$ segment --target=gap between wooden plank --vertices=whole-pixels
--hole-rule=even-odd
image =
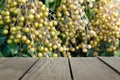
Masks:
[[[71,77],[69,69],[68,59],[66,58],[42,58],[26,73],[28,74],[24,74],[26,75],[20,80],[35,80],[33,79],[38,80],[71,80]]]
[[[70,59],[68,58],[69,70],[70,70],[71,80],[74,80],[74,78],[71,66]]]
[[[120,72],[112,66],[103,60],[99,57],[97,57],[99,60],[109,67],[114,71],[120,75]]]
[[[75,80],[119,80],[120,77],[119,74],[118,75],[115,71],[111,70],[112,69],[107,66],[102,62],[96,58],[70,58],[70,61],[73,75],[74,79]]]
[[[7,60],[1,64],[0,65],[0,80],[9,80],[7,79],[12,80],[19,80],[19,79],[26,71],[27,70],[31,67],[30,66],[34,64],[36,60],[39,60],[37,59],[25,58],[21,58],[16,57],[12,58],[8,58],[8,60]]]
[[[25,70],[27,71],[18,79],[21,80],[25,75],[26,74],[27,74],[30,69],[40,60],[38,59],[39,60],[35,61],[36,62],[27,69],[29,70]]]

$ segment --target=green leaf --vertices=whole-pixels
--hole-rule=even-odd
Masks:
[[[49,4],[54,2],[54,0],[45,0],[45,5],[48,7],[50,7]]]
[[[18,53],[19,47],[17,44],[14,43],[9,45],[8,46],[12,55],[16,55]]]
[[[60,5],[61,1],[62,0],[45,0],[45,4],[51,11],[55,11],[56,8]]]
[[[1,5],[0,3],[0,9],[1,11],[4,7],[4,0],[0,1]]]
[[[5,42],[6,38],[5,36],[1,37],[0,38],[0,46]]]
[[[120,57],[120,52],[119,52],[115,54],[114,53],[114,57]]]
[[[51,5],[51,10],[53,11],[60,5],[61,1],[62,0],[55,0],[54,4],[53,5],[52,7]]]
[[[0,52],[0,57],[4,57],[5,56],[1,53],[3,52]]]
[[[2,54],[6,57],[8,57],[10,54],[10,50],[8,46],[5,46],[2,50]]]
[[[27,45],[25,43],[23,46],[23,51],[27,51]]]
[[[106,57],[106,53],[104,52],[105,53],[101,53],[101,56]]]
[[[87,57],[93,57],[93,54],[95,50],[93,49],[89,49],[87,53]]]
[[[100,55],[104,57],[109,57],[113,56],[113,53],[111,52],[104,52]]]
[[[16,56],[21,57],[30,57],[30,56],[24,53],[18,53],[18,55]]]
[[[115,47],[120,48],[120,41],[119,39],[118,45]]]
[[[53,52],[48,52],[48,56],[50,57],[53,57]]]

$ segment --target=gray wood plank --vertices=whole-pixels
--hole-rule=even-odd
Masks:
[[[30,69],[32,70],[29,70],[27,74],[21,79],[23,80],[71,80],[71,78],[69,68],[68,62],[67,58],[42,58],[34,65],[35,66]]]
[[[0,58],[0,63],[2,63],[6,61],[8,59],[6,58]]]
[[[31,66],[35,63],[36,60],[37,62],[37,57],[36,59],[28,58],[18,58],[14,57],[16,58],[9,58],[9,60],[5,61],[5,62],[0,64],[0,80],[18,80],[30,67]]]
[[[114,57],[100,57],[100,59],[101,59],[108,64],[118,71],[120,72],[120,58]]]
[[[107,66],[102,62],[96,58],[71,58],[70,60],[73,76],[74,80],[120,80],[120,75],[118,74],[110,68]]]

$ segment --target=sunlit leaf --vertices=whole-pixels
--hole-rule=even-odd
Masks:
[[[12,55],[16,55],[18,53],[19,47],[17,44],[14,43],[9,45],[8,46]]]

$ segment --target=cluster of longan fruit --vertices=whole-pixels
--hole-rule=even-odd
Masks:
[[[87,42],[91,40],[91,38],[97,37],[96,36],[96,32],[92,30],[91,30],[87,27],[89,23],[89,21],[83,7],[85,6],[80,6],[85,2],[87,2],[91,4],[89,5],[93,5],[90,3],[90,0],[84,0],[86,1],[80,0],[62,0],[60,5],[56,10],[55,16],[57,20],[60,24],[58,25],[57,30],[61,31],[60,32],[61,39],[64,39],[64,43],[63,45],[67,47],[69,49],[68,52],[68,53],[71,52],[75,52],[77,50],[82,49],[82,52],[85,53],[86,53],[88,49],[91,49],[91,45]]]
[[[104,44],[106,43],[111,45],[107,47],[105,51],[109,53],[116,53],[117,49],[116,46],[118,45],[120,37],[120,24],[119,13],[115,11],[115,7],[117,11],[117,9],[118,5],[113,5],[109,3],[111,5],[108,5],[108,3],[110,0],[109,1],[101,0],[99,3],[98,7],[94,8],[95,13],[96,12],[95,18],[96,19],[92,20],[92,24],[93,28],[92,29],[96,32],[97,36],[98,37],[91,42],[89,43],[93,44],[96,43],[96,45],[92,45],[93,48],[99,48],[101,42],[104,42]],[[101,50],[100,49],[96,49],[94,53],[96,54],[94,55],[98,55],[100,53],[97,53]]]
[[[0,25],[3,26],[4,30],[3,29],[3,34],[7,36],[8,38],[7,43],[10,44],[14,43],[19,45],[21,49],[19,50],[22,52],[24,52],[23,45],[27,45],[28,51],[35,57],[43,57],[41,56],[47,57],[48,56],[48,52],[53,52],[54,54],[54,49],[55,51],[59,48],[61,48],[61,42],[58,38],[59,31],[56,30],[54,26],[56,26],[58,24],[57,21],[53,20],[49,20],[48,17],[49,13],[49,9],[40,1],[36,0],[35,1],[25,0],[6,0],[5,3],[5,7],[4,9],[0,11]],[[59,55],[53,54],[54,57],[58,56]]]
[[[19,51],[24,52],[30,53],[34,57],[50,57],[51,53],[53,54],[52,57],[64,56],[65,57],[71,57],[71,53],[75,53],[77,51],[81,49],[82,53],[87,53],[89,49],[95,49],[95,51],[93,54],[94,56],[98,56],[100,50],[99,47],[102,41],[103,42],[108,43],[111,45],[105,50],[108,52],[116,52],[117,48],[115,47],[118,43],[120,36],[120,19],[118,18],[119,14],[113,10],[117,7],[113,6],[109,6],[107,5],[110,0],[102,0],[97,2],[97,6],[96,4],[93,5],[91,0],[61,0],[60,7],[59,5],[55,11],[56,12],[51,12],[41,1],[37,0],[5,0],[5,6],[3,10],[0,10],[0,26],[5,29],[3,29],[3,34],[8,37],[7,38],[7,45],[12,44],[14,43],[19,45],[20,47]],[[94,18],[93,20],[89,20],[86,14],[86,8],[89,8],[94,9],[95,13]],[[24,46],[25,44],[27,48],[27,51],[25,51]]]
[[[61,0],[61,4],[60,5],[56,10],[55,14],[51,14],[49,11],[49,10],[42,2],[37,0],[33,1],[29,0],[15,0],[17,1],[11,0],[6,0],[5,3],[5,8],[1,11],[0,12],[0,25],[4,26],[3,34],[7,36],[8,36],[8,38],[7,43],[10,44],[14,43],[19,45],[21,49],[20,50],[21,52],[25,52],[23,48],[23,45],[27,45],[28,51],[28,52],[32,53],[33,57],[49,57],[49,53],[54,53],[53,56],[53,57],[57,57],[59,55],[58,54],[63,56],[66,57],[71,57],[71,53],[69,52],[74,52],[79,49],[83,49],[82,50],[85,54],[87,51],[87,49],[91,49],[91,45],[87,43],[91,38],[96,36],[96,34],[93,30],[89,30],[89,29],[87,26],[89,22],[88,17],[87,19],[86,14],[84,11],[83,6],[80,5],[84,3],[84,1],[82,0],[74,0],[76,1],[70,0]],[[49,16],[51,16],[55,19],[49,19]],[[86,0],[86,2],[90,2],[90,0]]]

